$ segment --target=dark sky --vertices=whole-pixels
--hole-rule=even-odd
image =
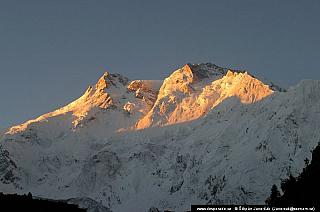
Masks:
[[[21,123],[61,107],[81,96],[90,85],[94,85],[105,71],[121,74],[131,79],[163,79],[182,66],[189,62],[193,63],[210,62],[222,67],[247,70],[251,73],[266,77],[282,83],[296,85],[304,78],[319,79],[320,53],[320,0],[297,1],[233,0],[216,0],[147,1],[67,0],[20,0],[0,0],[0,126],[7,127]]]

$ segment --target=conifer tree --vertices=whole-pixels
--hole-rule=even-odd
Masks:
[[[274,184],[271,189],[271,192],[270,197],[264,202],[269,206],[276,206],[277,200],[280,196],[280,193],[276,185]]]

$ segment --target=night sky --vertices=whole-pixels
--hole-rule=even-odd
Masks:
[[[209,1],[199,0],[191,1],[183,0],[140,1],[136,0],[120,1],[44,0],[0,0],[0,127],[8,127],[19,124],[61,107],[78,98],[86,91],[87,87],[95,84],[105,71],[122,74],[130,79],[163,79],[169,76],[172,72],[188,63],[210,62],[222,67],[246,70],[252,74],[263,76],[278,82],[295,85],[305,78],[320,79],[320,53],[320,0],[299,1],[233,0]]]

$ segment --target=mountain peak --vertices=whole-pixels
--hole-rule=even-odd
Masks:
[[[105,72],[103,76],[101,77],[96,85],[96,88],[99,89],[108,89],[112,87],[119,88],[120,85],[125,86],[127,85],[129,80],[128,78],[123,76],[119,74],[110,74],[109,72]]]
[[[192,63],[194,64],[189,63],[185,64],[187,65],[191,68],[196,69],[225,69],[223,68],[222,68],[212,63],[207,62],[205,63]]]
[[[168,78],[164,82],[159,92],[158,97],[151,111],[143,118],[137,122],[136,129],[143,129],[152,126],[157,126],[170,125],[190,121],[206,115],[209,111],[229,97],[236,97],[244,104],[250,104],[260,100],[273,93],[273,91],[266,85],[251,76],[247,72],[239,71],[234,71],[227,69],[220,68],[214,65],[202,64],[193,65],[187,64],[186,66],[176,71]]]
[[[225,68],[220,67],[214,64],[207,62],[205,63],[201,63],[195,64],[187,63],[186,66],[183,67],[183,69],[190,69],[191,73],[192,71],[193,78],[192,83],[195,84],[207,78],[214,77],[220,78],[225,75],[226,75],[228,71],[230,71],[240,73],[244,73],[244,71],[236,70],[232,70]]]
[[[68,113],[72,114],[73,124],[82,119],[97,108],[107,110],[111,109],[127,115],[130,119],[123,118],[121,123],[125,123],[125,127],[137,122],[136,130],[151,126],[152,124],[159,125],[176,123],[197,118],[206,114],[214,106],[222,101],[226,96],[230,96],[237,93],[238,87],[232,92],[230,91],[234,88],[233,84],[239,84],[239,80],[243,82],[240,86],[247,95],[241,99],[246,102],[253,102],[260,99],[259,96],[263,97],[270,93],[267,88],[267,93],[263,88],[254,91],[251,99],[246,86],[246,82],[251,82],[248,84],[258,84],[258,82],[254,82],[248,77],[252,76],[242,71],[223,68],[209,62],[194,64],[188,63],[183,67],[175,71],[167,78],[163,81],[145,80],[137,80],[131,81],[120,74],[105,72],[95,85],[87,89],[83,96],[67,105],[57,110],[41,116],[34,120],[30,120],[24,124],[13,127],[7,132],[11,134],[25,130],[32,123],[47,121],[48,118],[64,115]],[[268,80],[266,84],[271,90],[278,91],[282,91],[273,83]],[[199,111],[199,105],[203,105],[201,113],[187,112],[190,108],[194,111]],[[159,121],[152,120],[155,114],[161,115]],[[217,89],[222,86],[224,89]],[[264,86],[258,86],[259,88]],[[209,94],[215,97],[209,96]]]

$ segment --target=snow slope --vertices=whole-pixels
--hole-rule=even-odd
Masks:
[[[188,64],[164,80],[160,88],[159,81],[129,80],[121,75],[105,73],[95,86],[89,88],[84,95],[77,100],[62,108],[21,125],[12,128],[2,136],[0,143],[0,191],[7,193],[26,193],[30,191],[34,196],[57,199],[69,199],[76,198],[78,204],[86,205],[93,201],[102,204],[105,210],[120,211],[146,211],[153,206],[161,210],[190,210],[190,204],[263,204],[269,194],[272,184],[276,184],[291,174],[296,175],[302,171],[305,158],[309,158],[320,138],[320,81],[304,80],[299,84],[290,88],[287,92],[280,92],[252,77],[246,72],[225,69],[206,62],[206,64]]]
[[[234,72],[205,64],[206,65],[194,65],[188,64],[184,67],[174,72],[171,76],[166,79],[159,91],[158,98],[153,107],[146,116],[137,123],[136,129],[143,129],[151,126],[176,124],[196,119],[206,114],[211,109],[222,102],[223,100],[232,96],[236,96],[241,99],[241,102],[248,104],[260,100],[273,92],[269,87],[258,80],[251,77],[247,72],[243,73],[235,71]]]

